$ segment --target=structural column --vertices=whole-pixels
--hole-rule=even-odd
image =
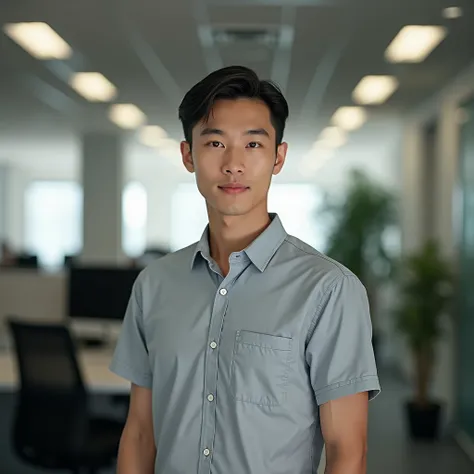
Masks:
[[[85,133],[82,138],[82,174],[83,196],[83,249],[81,257],[82,263],[93,264],[118,264],[124,260],[124,255],[122,249],[122,193],[124,181],[124,162],[122,137],[117,133]]]
[[[8,199],[8,178],[9,170],[7,164],[0,164],[0,241],[7,238],[7,225]]]

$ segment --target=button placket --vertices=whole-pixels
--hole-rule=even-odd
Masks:
[[[217,389],[218,356],[219,356],[218,348],[220,344],[220,337],[221,329],[227,310],[229,303],[229,289],[243,269],[234,267],[226,277],[221,279],[216,289],[215,298],[211,316],[210,339],[208,343],[210,350],[206,357],[205,376],[205,394],[203,398],[203,424],[201,428],[201,439],[202,459],[204,462],[200,465],[198,474],[209,474],[209,464],[212,460],[213,454],[212,450],[214,446],[216,429]]]

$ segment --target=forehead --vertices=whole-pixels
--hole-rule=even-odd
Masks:
[[[219,100],[215,102],[209,115],[207,121],[202,120],[196,127],[198,131],[204,128],[209,127],[218,128],[224,131],[231,130],[244,130],[262,128],[266,129],[271,134],[275,133],[271,121],[271,114],[269,108],[263,101],[251,99],[236,99],[234,100]]]

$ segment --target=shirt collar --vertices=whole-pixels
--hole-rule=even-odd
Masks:
[[[269,262],[286,238],[287,234],[278,215],[274,213],[269,213],[271,223],[244,251],[253,264],[262,272],[265,270]],[[208,261],[210,260],[209,231],[209,225],[207,225],[199,241],[196,245],[192,257],[191,264],[191,268],[194,268],[196,258],[199,254]]]

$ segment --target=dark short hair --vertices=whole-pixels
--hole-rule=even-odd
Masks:
[[[207,120],[215,102],[224,99],[230,100],[234,99],[245,98],[261,100],[268,106],[271,116],[271,120],[276,132],[276,139],[277,145],[282,142],[285,126],[289,113],[288,104],[277,84],[268,80],[261,80],[253,70],[242,66],[230,66],[215,71],[208,75],[189,90],[184,97],[179,107],[179,118],[182,124],[186,142],[192,143],[192,131],[195,125],[202,120]]]

